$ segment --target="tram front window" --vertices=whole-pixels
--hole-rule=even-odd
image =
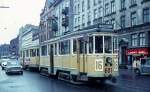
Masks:
[[[104,43],[105,53],[112,53],[112,37],[110,36],[105,36],[104,39]]]
[[[103,37],[101,36],[95,36],[95,53],[103,53]]]

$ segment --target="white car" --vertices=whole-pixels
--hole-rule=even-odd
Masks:
[[[1,64],[2,70],[6,70],[5,69],[7,65],[7,61],[3,61]]]
[[[7,64],[7,68],[6,66],[5,73],[8,74],[13,73],[17,73],[23,75],[23,71],[22,67],[17,60],[11,60],[13,61],[9,61]]]

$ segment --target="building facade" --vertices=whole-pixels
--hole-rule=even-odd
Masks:
[[[15,56],[18,57],[19,55],[19,36],[17,36],[17,37],[11,40],[10,43],[10,54],[11,56]]]
[[[149,39],[150,13],[150,0],[74,0],[74,14],[75,12],[74,21],[74,31],[82,29],[88,27],[88,26],[98,24],[96,23],[112,24],[115,30],[118,32],[119,36],[119,64],[124,65],[132,65],[133,60],[138,56],[138,58],[148,57],[149,55]]]
[[[149,30],[150,32],[150,0],[120,0],[120,11],[119,9],[120,15],[120,28],[121,29],[117,30],[119,34],[119,54],[120,64],[127,65],[132,65],[133,61],[136,59],[138,59],[148,57],[150,56],[150,45],[149,41],[150,35]]]
[[[37,47],[39,46],[39,40],[38,31],[38,27],[33,25],[27,24],[29,25],[27,25],[24,27],[20,28],[19,35],[19,53],[20,57],[26,56],[24,57],[30,57],[30,48]]]
[[[8,44],[2,44],[4,45],[0,45],[0,57],[6,56],[7,57],[11,56],[10,55],[10,45]]]

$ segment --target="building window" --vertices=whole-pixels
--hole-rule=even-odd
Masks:
[[[121,9],[125,9],[125,0],[121,0]]]
[[[47,54],[47,46],[45,45],[46,46],[42,46],[41,49],[41,54],[42,56],[46,56]]]
[[[91,16],[89,11],[88,14],[88,19],[87,19],[89,23],[88,22],[89,26],[91,21]]]
[[[90,9],[90,0],[87,0],[87,9]]]
[[[125,28],[125,15],[124,15],[120,17],[121,28]]]
[[[133,26],[137,24],[137,16],[136,12],[132,12],[131,15],[131,26]]]
[[[78,17],[78,25],[80,25],[80,17]]]
[[[107,4],[109,3],[105,4],[105,15],[109,14],[109,4]]]
[[[98,0],[98,3],[101,4],[102,2],[102,0]]]
[[[98,18],[98,10],[96,9],[94,9],[94,19]]]
[[[85,15],[83,13],[82,18],[82,24],[86,23],[85,22]],[[84,27],[84,26],[83,25],[83,27]]]
[[[110,22],[111,21],[107,20],[106,19],[105,24],[110,24]]]
[[[136,4],[136,0],[131,0],[131,5],[132,5]]]
[[[82,12],[84,12],[84,0],[82,2]]]
[[[75,18],[75,23],[74,23],[76,27],[77,25],[77,18]]]
[[[132,45],[133,46],[137,46],[138,44],[138,35],[137,34],[133,34],[132,36],[131,34],[131,38],[132,42],[131,41]]]
[[[115,1],[113,1],[115,0],[111,1],[111,13],[115,12]]]
[[[140,46],[145,46],[145,35],[146,37],[145,33],[140,33],[139,36],[140,42]]]
[[[145,8],[144,10],[143,8],[143,23],[145,23],[150,22],[149,19],[150,14],[149,10],[150,12],[149,8]]]
[[[78,4],[78,14],[80,14],[80,4]]]
[[[77,7],[75,6],[74,8],[74,12],[77,13]]]
[[[111,23],[114,29],[115,27],[115,20],[114,17],[111,21]]]
[[[101,7],[99,7],[99,17],[102,17],[103,15],[103,8]]]
[[[95,6],[97,5],[97,0],[93,0],[94,7]]]

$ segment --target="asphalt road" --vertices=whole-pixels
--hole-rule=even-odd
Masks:
[[[3,75],[3,80],[0,80],[0,92],[150,92],[150,87],[149,85],[150,81],[150,77],[148,76],[142,76],[138,77],[133,75],[132,72],[131,72],[127,70],[122,70],[119,77],[117,78],[118,82],[115,84],[112,83],[108,81],[107,80],[105,84],[96,83],[94,84],[85,84],[75,85],[59,80],[58,80],[44,76],[34,72],[24,71],[24,74],[22,75],[5,75],[4,71],[1,71],[0,69],[0,77],[1,79]]]

